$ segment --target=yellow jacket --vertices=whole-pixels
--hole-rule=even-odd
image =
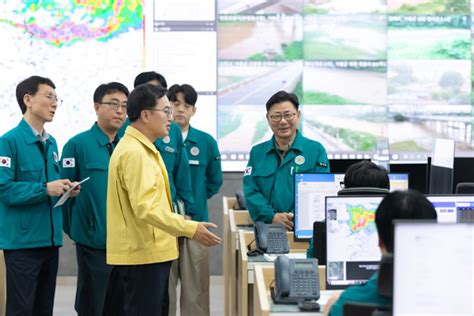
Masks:
[[[115,265],[128,265],[164,262],[176,259],[178,255],[177,236],[193,237],[199,223],[192,221],[187,221],[182,216],[172,212],[170,189],[165,165],[159,153],[155,147],[143,134],[130,125],[126,130],[125,134],[115,149],[111,157],[109,167],[107,202],[107,263]]]

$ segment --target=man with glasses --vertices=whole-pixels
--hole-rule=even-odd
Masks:
[[[193,196],[190,177],[190,167],[188,163],[188,157],[184,149],[182,136],[180,127],[176,123],[172,122],[167,136],[160,138],[155,141],[155,145],[163,159],[167,169],[173,205],[174,212],[193,217],[196,211]],[[167,83],[165,77],[153,70],[148,72],[143,72],[136,76],[134,83],[135,88],[139,85],[147,83],[167,88]],[[122,135],[129,124],[127,120],[118,134]]]
[[[195,221],[208,221],[208,199],[218,192],[222,184],[222,175],[220,155],[217,143],[212,136],[191,126],[190,121],[196,112],[197,93],[193,87],[187,84],[179,85],[172,85],[167,94],[173,106],[175,122],[180,126],[183,136],[185,149],[189,158],[189,167],[192,175],[191,179],[196,212],[191,218]],[[197,316],[210,314],[209,303],[209,284],[210,280],[209,271],[209,254],[208,249],[191,240],[179,238],[179,259],[173,262],[170,277],[170,315],[176,315],[176,289],[179,278],[181,282],[180,310],[182,315],[192,315]]]
[[[61,163],[61,176],[78,182],[90,176],[90,180],[82,184],[82,194],[75,199],[69,200],[63,206],[63,229],[75,243],[78,272],[75,306],[78,315],[102,315],[107,286],[112,268],[106,264],[106,204],[108,173],[108,168],[110,157],[119,140],[118,131],[125,121],[127,108],[128,89],[122,84],[117,82],[98,85],[93,95],[94,109],[96,113],[97,120],[90,129],[75,136],[68,141],[64,148]]]
[[[103,315],[168,315],[168,284],[171,262],[178,257],[178,245],[176,237],[183,236],[190,238],[206,246],[212,246],[221,243],[220,238],[208,231],[208,227],[216,227],[213,223],[189,221],[182,216],[172,212],[172,203],[166,167],[154,143],[157,139],[168,135],[172,117],[171,107],[163,87],[147,84],[138,86],[131,93],[128,99],[127,115],[131,123],[127,128],[124,136],[117,146],[110,159],[107,201],[107,263],[113,266],[112,274],[110,278]]]
[[[53,121],[58,105],[62,102],[57,97],[54,83],[48,78],[32,76],[19,83],[16,89],[16,98],[24,117],[19,124],[0,138],[0,250],[3,248],[7,274],[7,292],[6,315],[52,315],[58,265],[58,250],[62,243],[62,215],[60,208],[53,208],[57,198],[76,184],[67,179],[60,179],[60,172],[58,151],[55,139],[44,130],[44,123]],[[71,191],[71,197],[79,195],[80,186]]]
[[[261,221],[268,223],[282,223],[288,231],[293,229],[294,193],[294,173],[299,172],[329,172],[329,163],[325,149],[319,142],[303,137],[297,129],[300,122],[301,113],[298,109],[299,105],[298,99],[295,94],[279,91],[269,98],[266,104],[267,120],[274,135],[270,140],[255,146],[251,149],[249,161],[244,173],[243,182],[243,189],[250,214],[254,222]]]

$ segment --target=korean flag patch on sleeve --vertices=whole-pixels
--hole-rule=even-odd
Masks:
[[[244,176],[251,175],[252,171],[252,167],[246,167],[244,174]]]
[[[0,167],[4,167],[9,168],[11,167],[11,158],[9,157],[0,157]]]
[[[74,168],[75,166],[75,158],[63,158],[62,163],[62,167],[65,168]]]

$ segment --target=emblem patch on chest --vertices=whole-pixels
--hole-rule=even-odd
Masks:
[[[62,163],[62,167],[65,168],[74,168],[75,166],[75,158],[63,158]]]

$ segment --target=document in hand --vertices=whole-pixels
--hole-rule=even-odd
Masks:
[[[70,196],[71,191],[73,191],[78,186],[87,181],[91,178],[89,177],[86,178],[79,182],[74,185],[61,196],[54,206],[54,208],[60,206],[64,204]]]

